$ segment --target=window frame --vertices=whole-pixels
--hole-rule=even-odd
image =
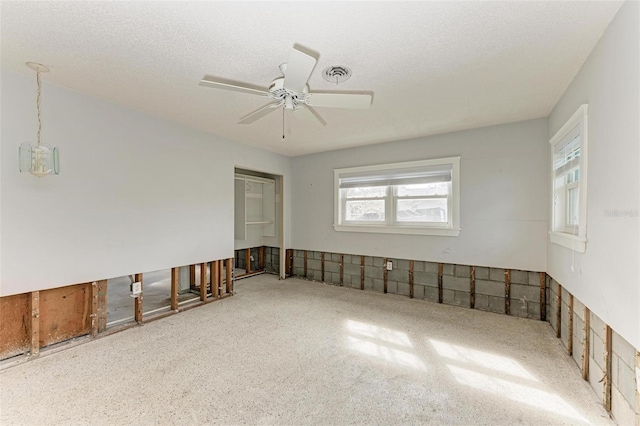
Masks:
[[[334,230],[341,232],[356,232],[398,234],[431,235],[442,236],[458,236],[460,231],[460,156],[453,157],[376,165],[334,169]],[[398,200],[415,198],[419,199],[436,198],[445,198],[441,196],[396,196],[396,185],[388,185],[385,198],[375,198],[385,200],[385,222],[350,221],[346,224],[342,217],[342,212],[344,212],[347,198],[340,196],[340,178],[348,174],[369,172],[374,173],[390,170],[413,169],[421,167],[427,168],[437,166],[451,166],[451,178],[447,197],[448,212],[447,223],[429,222],[405,222],[396,220],[396,205]]]
[[[577,110],[549,141],[551,146],[550,197],[551,219],[550,223],[549,238],[550,242],[583,254],[586,250],[587,238],[586,234],[587,226],[587,195],[588,133],[588,104],[583,104]],[[555,160],[557,148],[569,143],[579,134],[580,159],[578,165],[565,173],[574,173],[577,167],[580,180],[566,183],[562,186],[563,198],[561,204],[558,199],[558,190],[556,186]],[[578,225],[569,224],[569,190],[578,188]]]

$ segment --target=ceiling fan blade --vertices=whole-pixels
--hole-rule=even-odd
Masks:
[[[306,54],[294,48],[290,52],[285,72],[284,87],[290,90],[298,92],[302,92],[305,87],[310,76],[316,64],[316,58]]]
[[[372,96],[369,94],[334,93],[310,93],[308,104],[314,107],[330,107],[339,108],[362,109],[367,109],[370,107],[372,100]]]
[[[248,84],[214,77],[208,75],[203,77],[199,84],[201,86],[234,91],[248,93],[262,96],[266,96],[269,94],[268,90],[257,86],[253,86]]]
[[[294,116],[301,121],[307,123],[314,124],[314,125],[319,123],[325,127],[327,123],[311,106],[305,106],[307,107],[302,107],[294,111]]]
[[[239,120],[237,124],[250,124],[254,122],[272,112],[276,110],[280,106],[276,103],[270,103],[249,114]]]

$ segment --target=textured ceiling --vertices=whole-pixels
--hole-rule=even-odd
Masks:
[[[615,2],[261,2],[1,2],[1,51],[2,67],[27,74],[26,61],[36,61],[53,67],[43,80],[81,91],[233,140],[291,156],[547,116],[621,5]],[[206,74],[264,86],[280,75],[278,65],[286,61],[290,49],[295,43],[319,53],[319,61],[308,83],[312,91],[372,91],[375,95],[370,110],[317,109],[328,123],[325,128],[296,122],[288,112],[285,117],[286,140],[282,140],[282,114],[278,111],[250,125],[238,125],[236,120],[266,103],[262,97],[201,87],[197,83]],[[337,86],[322,79],[321,71],[329,65],[344,65],[353,69],[353,78]]]

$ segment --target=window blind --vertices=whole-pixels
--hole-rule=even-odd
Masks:
[[[440,182],[448,182],[452,180],[452,165],[440,165],[442,166],[412,168],[394,169],[371,172],[362,172],[345,174],[340,177],[339,184],[340,188],[368,187],[379,186],[420,184]]]
[[[570,133],[566,143],[560,144],[555,148],[554,157],[554,172],[556,176],[560,176],[580,165],[581,135],[578,128]]]

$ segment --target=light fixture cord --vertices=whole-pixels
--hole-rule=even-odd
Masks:
[[[39,148],[41,141],[41,110],[40,106],[41,102],[41,88],[40,75],[40,71],[36,71],[37,89],[37,118],[38,122],[37,137],[37,145]]]

